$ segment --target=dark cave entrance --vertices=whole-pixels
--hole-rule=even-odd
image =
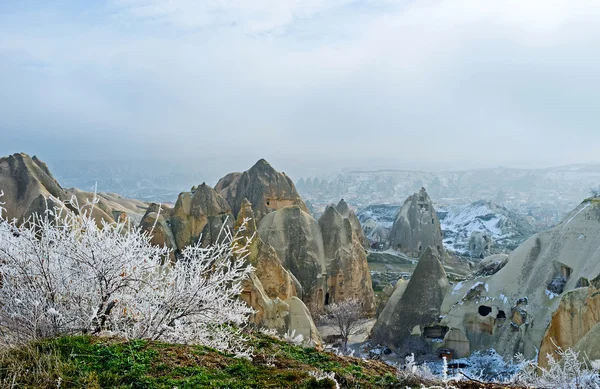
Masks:
[[[491,313],[492,309],[492,308],[487,306],[481,305],[483,306],[479,306],[478,311],[480,315],[484,317],[489,315]]]

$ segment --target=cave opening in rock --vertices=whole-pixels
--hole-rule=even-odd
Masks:
[[[498,319],[506,319],[506,315],[504,311],[503,310],[499,310],[499,311],[496,317]]]
[[[329,305],[329,300],[330,294],[328,293],[327,292],[325,296],[325,300],[324,304],[326,305]]]
[[[583,277],[581,277],[578,281],[576,285],[577,288],[582,287],[589,287],[590,285],[589,280]]]
[[[491,313],[492,309],[493,308],[483,305],[481,306],[479,306],[478,311],[480,315],[484,317],[489,315]]]
[[[449,329],[448,327],[439,325],[435,325],[437,326],[426,327],[424,328],[423,333],[426,338],[433,339],[444,339],[445,336]]]
[[[561,273],[563,277],[567,280],[569,279],[571,275],[573,270],[569,267],[564,265],[561,265]]]

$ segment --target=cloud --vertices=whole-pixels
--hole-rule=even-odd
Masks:
[[[88,155],[196,155],[207,152],[253,157],[290,158],[367,164],[382,160],[391,167],[468,167],[498,165],[550,165],[595,159],[594,142],[600,142],[595,105],[600,66],[600,4],[595,1],[429,0],[409,1],[301,0],[207,1],[112,0],[94,8],[75,8],[68,2],[34,11],[18,7],[0,15],[0,81],[9,92],[0,96],[1,131],[22,131],[28,135],[14,138],[0,150],[5,153],[28,148],[28,139],[43,136],[48,149],[73,149],[95,142],[104,146]]]

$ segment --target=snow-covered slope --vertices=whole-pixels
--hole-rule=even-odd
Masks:
[[[444,236],[444,244],[446,248],[462,255],[478,256],[482,253],[486,255],[493,253],[511,251],[533,234],[537,232],[526,218],[499,205],[482,200],[466,205],[436,206]],[[487,250],[483,249],[488,246]]]
[[[375,204],[358,209],[357,216],[361,224],[364,233],[371,243],[381,243],[380,249],[386,248],[388,243],[389,233],[400,208],[400,205],[386,204]]]

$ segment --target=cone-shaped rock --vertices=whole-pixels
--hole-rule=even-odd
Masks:
[[[406,289],[399,300],[392,299],[387,303],[395,306],[386,306],[372,330],[372,338],[374,342],[396,348],[402,345],[405,339],[415,332],[415,328],[420,333],[424,327],[432,326],[439,320],[440,309],[445,296],[449,289],[449,284],[437,250],[428,247],[420,258],[418,264]]]
[[[413,257],[419,257],[427,247],[432,247],[439,252],[442,259],[444,258],[443,236],[439,220],[436,213],[432,201],[423,187],[419,192],[409,197],[401,208],[391,229],[390,236],[391,248],[402,252]]]
[[[248,238],[252,237],[252,241],[248,258],[249,263],[253,265],[255,274],[260,279],[263,288],[269,298],[279,297],[282,301],[290,297],[297,295],[295,281],[293,277],[283,266],[275,250],[272,246],[265,244],[258,234],[250,201],[245,199],[243,203],[237,219],[236,226],[238,230],[243,223],[244,219],[248,219],[246,223],[246,230],[239,234]]]
[[[297,205],[302,211],[309,212],[297,191],[292,180],[283,173],[277,172],[266,160],[261,159],[250,169],[243,173],[233,173],[229,174],[220,180],[215,188],[226,200],[230,205],[234,215],[237,215],[241,208],[244,199],[248,199],[252,205],[255,215],[257,224],[259,224],[263,217],[268,213],[281,208],[292,205]]]
[[[263,242],[258,234],[250,201],[244,199],[236,223],[236,228],[241,236],[252,239],[248,260],[255,268],[249,279],[243,282],[243,291],[240,297],[249,304],[256,312],[251,319],[253,323],[259,326],[278,330],[281,334],[292,330],[297,334],[302,334],[306,342],[312,342],[317,345],[321,345],[321,339],[310,314],[304,303],[296,297],[297,281],[283,266],[275,250],[269,245]],[[245,231],[239,231],[245,220]]]
[[[348,218],[344,217],[337,211],[336,207],[328,206],[324,213],[318,221],[323,239],[324,253],[327,266],[327,278],[326,303],[340,302],[350,298],[357,298],[362,302],[365,313],[370,316],[375,313],[374,293],[365,251]]]
[[[31,158],[27,154],[19,153],[0,159],[0,190],[4,191],[4,196],[0,200],[5,203],[3,206],[6,210],[3,216],[8,219],[20,219],[27,214],[45,211],[45,199],[51,196],[63,201],[68,199],[67,194],[50,173],[46,164],[35,157]]]
[[[171,227],[177,248],[181,250],[186,246],[196,243],[202,235],[202,244],[208,244],[215,243],[224,225],[229,228],[233,228],[233,217],[228,203],[213,189],[204,183],[191,192],[184,192],[180,194],[173,210],[171,220]]]
[[[314,218],[298,206],[289,206],[267,214],[262,220],[258,229],[261,239],[275,249],[284,267],[294,275],[302,287],[302,291],[298,291],[299,297],[310,307],[312,303],[316,309],[322,308],[324,301],[326,268],[324,254],[323,241],[319,225]]]
[[[349,206],[344,199],[341,199],[335,208],[343,217],[348,219],[352,226],[354,232],[357,236],[360,242],[365,248],[369,248],[369,242],[365,235],[359,220],[354,211],[351,210]]]

